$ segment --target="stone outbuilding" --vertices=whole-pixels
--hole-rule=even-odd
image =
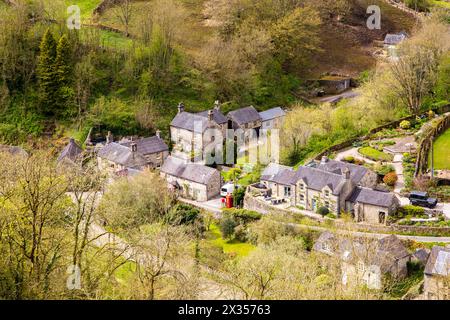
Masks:
[[[450,300],[450,247],[433,246],[432,250],[424,270],[424,293],[425,299],[432,300]]]
[[[77,144],[73,138],[69,138],[69,142],[60,154],[57,160],[58,163],[63,163],[74,164],[79,163],[82,159],[83,149]]]
[[[285,116],[286,116],[286,112],[280,107],[276,107],[259,113],[261,120],[262,124],[261,129],[265,130],[280,129],[282,128]]]
[[[396,279],[401,279],[407,276],[407,265],[410,260],[410,255],[399,238],[394,235],[387,236],[381,239],[355,238],[349,238],[341,237],[327,231],[321,234],[319,238],[315,243],[313,247],[314,251],[326,254],[339,260],[341,265],[341,271],[342,283],[349,286],[356,285],[365,285],[371,289],[382,289],[384,280],[388,275]]]
[[[143,155],[138,152],[137,144],[132,144],[131,147],[128,147],[115,142],[111,142],[102,147],[98,152],[97,157],[98,165],[99,169],[106,172],[110,174],[119,174],[127,171],[124,170],[135,170],[139,171],[143,170],[148,167],[148,161]]]
[[[132,145],[135,144],[138,152],[146,158],[148,167],[153,168],[160,168],[169,154],[169,148],[160,135],[160,131],[157,131],[155,136],[122,142],[121,145],[126,146],[124,147],[132,148]]]

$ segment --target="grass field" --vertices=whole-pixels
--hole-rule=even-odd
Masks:
[[[434,153],[433,151],[434,159],[434,168],[439,170],[443,170],[445,169],[450,170],[450,129],[448,129],[436,139],[434,145]]]
[[[436,6],[445,8],[450,9],[450,2],[443,1],[441,0],[431,0],[431,3],[435,5]]]
[[[392,161],[393,158],[392,155],[385,153],[371,147],[363,147],[358,150],[361,155],[366,156],[366,157],[375,161]]]
[[[251,244],[247,243],[243,243],[236,240],[227,240],[223,239],[219,227],[215,224],[211,224],[209,232],[207,234],[207,241],[211,242],[214,245],[222,248],[225,253],[233,253],[240,257],[248,255],[255,247]]]

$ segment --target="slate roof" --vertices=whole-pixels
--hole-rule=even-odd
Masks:
[[[78,145],[73,138],[71,138],[66,146],[62,151],[57,160],[59,162],[63,160],[64,159],[68,159],[72,161],[76,161],[78,157],[82,152],[83,151],[79,145],[78,147]]]
[[[273,176],[272,181],[279,184],[286,185],[295,185],[298,180],[297,177],[297,172],[292,169],[282,169],[282,170],[277,173],[277,174]]]
[[[426,265],[425,268],[424,273],[427,275],[450,276],[450,248],[438,246],[433,246],[432,250]]]
[[[391,192],[387,192],[377,191],[372,189],[357,187],[350,196],[347,200],[353,203],[362,203],[376,206],[385,207],[391,207],[395,203],[397,199],[395,195]]]
[[[308,188],[315,190],[320,191],[327,185],[332,191],[332,195],[339,195],[345,181],[345,177],[343,175],[325,171],[310,167],[300,166],[297,172],[297,180],[302,179],[306,183]]]
[[[122,145],[131,148],[131,143],[136,143],[138,152],[144,155],[145,155],[166,151],[170,150],[169,149],[167,145],[164,141],[164,140],[156,136],[151,136],[153,137],[149,137],[140,139],[134,141],[130,141],[123,143],[120,144]]]
[[[223,115],[221,111],[217,109],[212,109],[213,113],[213,119],[218,125],[224,124],[228,122],[228,119]],[[205,111],[197,113],[196,114],[205,118],[208,119],[208,115],[209,111],[210,110]]]
[[[359,184],[363,178],[370,170],[362,166],[346,163],[345,162],[328,159],[325,162],[321,161],[316,167],[317,169],[338,174],[343,174],[345,168],[349,169],[350,173],[350,178],[355,184]]]
[[[388,45],[396,45],[398,44],[407,38],[407,35],[404,33],[400,33],[396,34],[388,34],[385,36],[384,43]]]
[[[228,115],[231,119],[239,125],[242,125],[251,122],[260,121],[261,119],[260,115],[256,109],[252,106],[242,108],[229,112]]]
[[[267,181],[272,181],[273,177],[281,171],[283,170],[290,169],[292,170],[292,168],[287,166],[285,166],[275,163],[269,163],[267,167],[262,172],[260,180]]]
[[[11,154],[12,155],[14,155],[26,157],[28,156],[28,154],[25,150],[20,147],[16,146],[2,145],[0,145],[0,152],[7,152]]]
[[[208,119],[204,117],[197,114],[192,113],[183,111],[183,112],[178,113],[172,121],[171,126],[182,129],[198,133],[203,133],[208,126]]]
[[[111,142],[99,150],[98,155],[99,157],[110,161],[114,163],[119,164],[128,168],[139,168],[147,165],[148,161],[143,155],[138,152],[134,153],[132,152],[131,148],[125,146],[114,142]]]
[[[186,163],[182,160],[169,156],[165,161],[160,171],[169,175],[201,184],[205,185],[209,183],[210,179],[214,177],[214,175],[220,174],[217,170],[203,165],[191,163]]]
[[[285,116],[286,114],[286,113],[281,107],[277,107],[259,113],[260,117],[261,117],[262,121],[266,121],[271,120],[276,118]]]

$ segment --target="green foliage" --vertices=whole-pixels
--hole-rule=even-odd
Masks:
[[[421,207],[410,205],[407,205],[400,207],[398,211],[399,215],[400,216],[405,216],[420,217],[424,217],[425,209]]]
[[[328,208],[323,206],[321,208],[320,206],[317,210],[317,213],[323,216],[325,216],[329,214],[330,212]]]
[[[411,128],[411,124],[410,121],[406,120],[403,120],[400,124],[400,128],[403,128],[401,129],[407,130]]]
[[[226,239],[230,239],[232,238],[234,234],[234,230],[237,225],[238,225],[234,218],[229,216],[225,216],[225,217],[221,219],[220,224],[220,230],[223,238]]]
[[[167,215],[167,222],[174,224],[187,225],[192,224],[201,219],[200,214],[200,210],[196,208],[186,204],[184,204],[178,203],[169,215]]]
[[[40,89],[39,96],[41,107],[44,113],[48,115],[55,115],[55,107],[57,104],[58,78],[56,75],[55,65],[56,53],[56,42],[50,29],[47,29],[42,39],[40,46],[40,54],[37,69],[37,74],[39,81]]]
[[[243,206],[246,189],[243,187],[241,187],[234,191],[233,195],[233,199],[235,206],[243,207],[241,206]]]
[[[391,165],[382,165],[378,163],[377,162],[374,169],[377,174],[384,177],[384,176],[388,174],[388,173],[395,172],[395,168]]]
[[[375,161],[392,161],[393,158],[392,155],[385,153],[371,147],[363,147],[358,150],[359,153],[368,158]]]
[[[410,8],[418,11],[425,12],[429,11],[429,9],[431,6],[431,4],[429,0],[405,0],[405,4]]]
[[[260,219],[261,219],[262,215],[261,213],[254,211],[243,209],[228,208],[224,208],[222,211],[224,216],[230,217],[234,219],[238,224],[242,224],[245,225],[249,223],[254,222]]]

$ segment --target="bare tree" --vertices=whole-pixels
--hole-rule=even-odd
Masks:
[[[115,8],[115,14],[124,27],[125,29],[125,36],[129,37],[129,27],[131,19],[133,15],[133,11],[134,11],[131,0],[122,0],[117,3],[117,4]]]

